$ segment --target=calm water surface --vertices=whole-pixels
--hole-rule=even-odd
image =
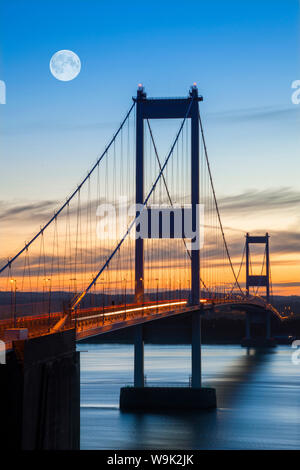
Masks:
[[[120,387],[133,382],[133,346],[116,344],[79,344],[78,348],[81,352],[81,449],[88,449],[286,449],[300,449],[300,366],[293,365],[291,361],[291,348],[287,346],[280,346],[262,353],[246,350],[238,346],[203,346],[203,386],[214,386],[217,391],[218,409],[211,411],[152,413],[121,413],[118,406]],[[148,384],[166,384],[183,385],[188,383],[190,372],[190,346],[163,346],[145,345],[145,372]]]

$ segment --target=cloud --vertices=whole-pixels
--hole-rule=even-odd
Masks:
[[[248,214],[255,214],[259,212],[265,212],[269,214],[272,211],[277,211],[291,209],[300,209],[300,192],[289,187],[283,187],[278,189],[272,188],[264,190],[248,190],[242,193],[219,198],[219,204],[221,216],[234,215],[237,219],[243,217]],[[269,231],[270,237],[271,256],[285,254],[300,254],[300,224],[298,231],[297,227],[286,228],[283,230],[273,230]],[[243,230],[240,231],[241,235],[237,235],[239,228],[233,229],[230,227],[225,227],[225,235],[230,248],[230,252],[233,257],[237,257],[241,256],[244,243]],[[287,260],[286,265],[296,264],[291,260]],[[230,235],[227,234],[230,230]]]
[[[299,266],[300,262],[299,263],[299,259],[274,259],[276,260],[272,260],[272,266],[285,266],[283,267],[292,266]]]
[[[255,190],[249,190],[239,194],[224,197],[219,199],[221,215],[234,214],[241,217],[248,212],[266,211],[297,207],[300,203],[300,192],[288,187],[279,190],[271,189],[261,191]],[[0,214],[1,224],[8,222],[11,226],[15,221],[16,225],[20,220],[39,224],[52,216],[54,209],[58,207],[57,200],[25,202],[17,201],[10,203],[0,200]],[[271,264],[276,265],[288,266],[297,265],[297,258],[300,254],[300,229],[293,227],[289,230],[286,226],[284,230],[270,230]],[[239,229],[225,226],[225,234],[230,253],[237,267],[241,259],[245,242],[244,231]],[[152,263],[160,262],[162,255],[167,253],[182,263],[184,249],[183,245],[179,247],[171,243],[166,242],[161,244],[159,248],[153,246],[151,254]],[[221,249],[213,244],[213,240],[208,236],[205,239],[205,247],[203,254],[206,260],[216,263],[220,260]],[[99,266],[108,254],[102,250],[102,257],[94,257],[95,266]],[[70,215],[76,220],[77,204],[75,200],[69,211]],[[282,259],[276,260],[277,255],[294,255],[295,259]],[[82,214],[85,214],[88,206],[86,201],[82,201]],[[130,257],[126,248],[122,250],[125,262]],[[91,258],[90,253],[83,252],[83,257],[87,260]],[[91,201],[94,210],[96,209],[98,201]],[[33,265],[38,261],[32,258]],[[50,259],[46,259],[47,264],[50,265]],[[207,230],[213,226],[206,226]]]
[[[84,131],[106,129],[114,129],[120,123],[116,122],[91,122],[86,124],[77,122],[77,123],[56,122],[52,121],[43,121],[45,122],[37,121],[33,121],[31,122],[24,122],[17,127],[13,125],[4,127],[2,126],[0,130],[0,134],[5,135],[15,135],[33,133],[39,133],[43,132],[47,133],[52,132],[59,133],[73,131]]]
[[[293,208],[300,206],[300,192],[288,187],[284,187],[279,189],[270,189],[261,191],[250,189],[242,193],[229,196],[223,196],[218,199],[221,215],[227,215],[228,214],[238,216],[243,215],[247,212],[252,213],[259,211],[267,211],[280,209]],[[4,201],[0,201],[0,219],[3,221],[22,217],[22,219],[35,220],[39,219],[40,224],[46,218],[52,217],[54,209],[57,209],[62,204],[54,200],[47,200],[45,201],[32,201],[24,202],[18,201],[12,202]],[[91,200],[90,202],[82,200],[81,203],[81,210],[84,214],[89,203],[94,211],[98,205],[105,202],[109,204],[109,201],[100,200]],[[70,205],[69,214],[75,216],[77,209],[77,201],[75,198],[75,204]],[[235,231],[241,233],[245,231],[225,225],[225,230]]]
[[[40,220],[50,213],[57,205],[57,201],[45,201],[21,203],[9,203],[4,201],[0,201],[0,219],[5,220],[9,220],[21,217],[32,219],[40,218]]]
[[[279,231],[281,230],[273,230],[269,232],[270,238],[270,250],[271,262],[276,255],[289,254],[296,255],[300,255],[300,231],[285,230]],[[229,250],[232,257],[241,257],[244,244],[244,238],[231,236],[226,238],[229,246]],[[274,260],[274,264],[289,265],[294,265],[299,264],[299,260],[282,260],[278,261]]]
[[[50,219],[53,215],[55,210],[58,211],[64,202],[52,200],[46,201],[29,201],[25,203],[21,203],[20,201],[10,202],[4,201],[0,201],[0,220],[3,222],[14,220],[19,223],[19,219],[22,218],[22,222],[31,222],[38,223],[37,231],[39,230],[39,226],[44,222]],[[92,211],[92,214],[96,214],[96,210],[99,205],[104,203],[109,204],[113,204],[113,201],[104,200],[103,198],[99,199],[93,199],[89,201],[85,200],[80,200],[80,208],[81,216],[84,216],[91,207]],[[71,217],[77,216],[78,206],[78,198],[74,196],[74,199],[70,202],[68,212],[66,207],[59,217],[68,215]]]
[[[258,191],[259,190],[248,190],[242,193],[230,196],[221,197],[218,201],[221,212],[221,214],[230,212],[231,214],[238,215],[248,212],[266,211],[284,208],[293,208],[298,205],[300,205],[300,191],[297,191],[289,187],[281,187],[283,188],[270,189]]]
[[[300,232],[296,231],[291,231],[286,230],[282,231],[273,231],[270,233],[271,237],[271,248],[274,253],[278,254],[287,253],[300,254]]]
[[[221,119],[224,124],[225,121],[237,122],[254,120],[285,119],[291,118],[292,119],[300,119],[300,110],[296,106],[292,106],[286,107],[281,106],[263,107],[249,108],[224,111],[213,113],[207,115],[217,120]]]
[[[272,283],[273,287],[300,287],[300,282],[282,282],[274,283],[274,282]]]

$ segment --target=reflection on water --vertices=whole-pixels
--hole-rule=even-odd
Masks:
[[[203,346],[203,385],[215,387],[217,391],[218,409],[212,411],[153,413],[121,413],[118,406],[120,387],[132,383],[133,373],[133,346],[112,344],[107,345],[83,344],[77,347],[83,351],[81,355],[81,449],[88,449],[250,449],[296,449],[300,447],[300,367],[292,364],[290,347],[282,346],[266,351],[248,351],[238,346]],[[190,371],[190,348],[186,346],[161,346],[145,345],[145,372],[148,384],[188,384]]]

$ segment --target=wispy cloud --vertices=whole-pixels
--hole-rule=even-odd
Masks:
[[[31,222],[39,224],[38,226],[52,217],[55,211],[59,210],[63,203],[63,201],[47,200],[45,201],[28,201],[25,203],[18,201],[11,202],[5,201],[0,201],[0,219],[2,223],[6,221],[10,223],[14,222],[19,223],[21,218],[23,222]],[[113,204],[113,201],[105,200],[102,198],[98,199],[92,199],[89,201],[86,200],[80,201],[80,209],[81,215],[85,214],[88,210],[92,210],[92,214],[95,215],[98,205],[106,203],[107,204]],[[78,198],[74,198],[70,204],[68,210],[65,208],[61,215],[68,215],[71,217],[77,216],[78,206]]]
[[[39,133],[43,132],[48,133],[59,133],[73,131],[85,131],[105,129],[112,129],[116,128],[120,124],[117,122],[98,122],[82,123],[78,122],[70,123],[66,122],[44,121],[35,121],[29,122],[25,121],[25,122],[19,124],[17,128],[14,124],[11,125],[1,126],[0,133],[2,135],[15,135],[33,133]]]
[[[300,232],[294,231],[283,230],[281,231],[274,231],[271,233],[272,239],[272,250],[278,254],[289,253],[300,254]]]
[[[298,255],[300,254],[300,231],[284,230],[274,230],[269,232],[270,236],[270,246],[272,258],[275,255],[289,254]],[[244,244],[244,240],[237,236],[231,236],[228,241],[229,243],[230,252],[233,257],[240,257],[243,249]],[[281,260],[279,263],[289,265],[298,264],[299,261],[294,262],[293,260],[289,260],[285,261]]]
[[[288,187],[279,188],[260,190],[250,189],[242,193],[230,196],[225,196],[219,199],[219,205],[222,213],[226,213],[230,212],[236,216],[249,211],[266,211],[284,208],[292,208],[300,205],[300,192]]]
[[[300,286],[300,282],[282,282],[274,283],[274,282],[272,283],[273,287],[298,287]]]
[[[40,219],[42,221],[46,214],[51,214],[51,210],[53,210],[57,205],[57,201],[51,201],[47,200],[49,201],[29,202],[25,203],[0,201],[0,220],[10,220],[22,217],[28,218],[32,220]]]
[[[296,119],[300,119],[300,109],[295,106],[278,106],[260,107],[241,109],[223,111],[212,113],[208,113],[208,117],[211,117],[217,120],[221,119],[224,124],[224,120],[231,122],[251,121],[260,120],[269,120]]]
[[[242,193],[233,195],[220,197],[218,200],[221,213],[226,215],[229,213],[236,216],[243,215],[247,212],[273,210],[284,208],[295,208],[300,206],[300,192],[288,187],[269,189],[260,191],[254,189],[250,189]],[[60,205],[59,201],[54,200],[38,201],[2,201],[0,203],[0,218],[1,220],[23,217],[35,219],[41,217],[41,222],[45,215],[51,216],[53,210],[58,208]],[[99,203],[108,203],[111,201],[97,200],[93,200],[88,203],[92,206],[96,208]],[[243,232],[236,227],[227,226],[227,230]],[[86,202],[82,200],[81,207],[82,212],[86,210]]]
[[[237,218],[242,217],[247,213],[251,214],[260,211],[266,211],[290,208],[297,208],[300,204],[300,192],[288,187],[278,189],[270,189],[261,191],[255,190],[249,190],[239,194],[229,196],[225,196],[219,199],[221,214],[225,216],[234,214]],[[28,223],[33,222],[38,228],[42,222],[47,220],[59,206],[58,201],[51,200],[41,201],[24,202],[18,201],[12,202],[0,201],[0,218],[2,225],[6,222],[11,225],[19,224],[21,220]],[[300,228],[295,227],[285,228],[282,230],[270,230],[272,255],[293,254],[300,255]],[[244,231],[238,228],[225,225],[225,233],[229,246],[231,255],[236,258],[240,258],[243,250],[244,242]],[[216,259],[219,253],[211,243],[207,244],[208,240],[206,237],[206,256],[211,259]],[[74,207],[70,206],[69,215],[76,218],[77,204],[74,204]],[[96,213],[96,208],[100,201],[92,200],[92,213]],[[82,215],[87,211],[87,202],[82,200]],[[286,265],[294,264],[293,260],[287,259]],[[280,264],[284,264],[284,260],[279,260]],[[156,258],[159,259],[159,253]]]

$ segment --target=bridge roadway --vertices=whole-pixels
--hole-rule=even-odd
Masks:
[[[229,309],[234,310],[265,312],[268,311],[275,315],[281,320],[285,318],[271,305],[265,303],[261,298],[241,298],[234,300],[230,299],[226,300],[222,299],[202,299],[199,306],[190,306],[185,299],[168,300],[156,302],[149,302],[142,304],[123,304],[111,306],[83,308],[69,315],[64,312],[47,313],[38,315],[19,315],[16,319],[16,328],[28,328],[28,337],[36,337],[59,331],[65,330],[76,326],[76,338],[79,340],[151,321],[199,310],[200,307],[204,311],[211,310],[215,308],[219,310]],[[9,335],[5,338],[5,330],[12,328],[12,319],[0,320],[0,339],[6,341],[8,348],[10,341]]]

